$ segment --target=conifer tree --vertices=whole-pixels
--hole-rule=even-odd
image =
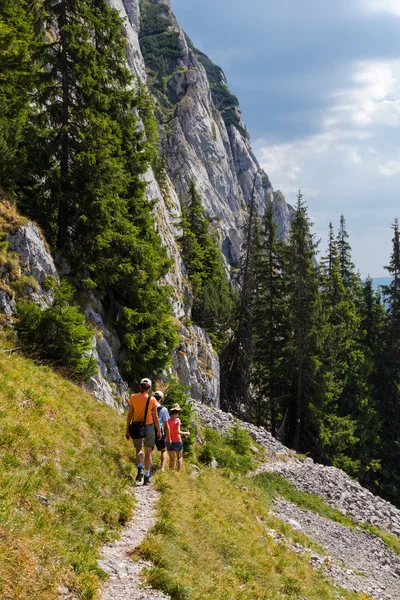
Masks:
[[[19,182],[21,205],[26,213],[39,221],[51,242],[71,263],[77,281],[96,293],[110,313],[124,343],[124,375],[132,382],[144,374],[157,375],[168,362],[177,337],[168,300],[169,289],[158,284],[170,265],[155,229],[152,213],[153,203],[147,200],[142,176],[148,168],[150,152],[134,112],[137,101],[132,79],[126,63],[126,42],[121,31],[122,19],[106,0],[44,0],[42,20],[44,37],[38,55],[43,65],[37,93],[25,134],[27,160],[23,178]]]
[[[400,457],[400,236],[398,219],[394,220],[393,227],[392,251],[389,264],[385,268],[393,279],[389,285],[383,287],[383,295],[387,308],[385,321],[384,340],[382,351],[383,373],[379,407],[382,426],[382,436],[380,452],[382,467],[379,478],[381,488],[386,497],[393,501],[397,502],[400,489],[400,474],[398,468]]]
[[[22,128],[26,121],[30,97],[33,91],[35,82],[35,67],[32,61],[35,40],[33,30],[33,3],[29,4],[23,0],[16,2],[12,0],[3,0],[0,4],[0,187],[9,191],[15,188],[15,181],[20,165],[17,155],[17,147],[20,141]]]
[[[256,175],[253,181],[252,195],[244,230],[243,258],[239,278],[240,297],[237,307],[236,321],[230,338],[222,353],[221,360],[221,403],[224,408],[245,419],[250,420],[253,401],[250,388],[252,381],[254,353],[254,305],[257,292],[257,253],[260,246],[259,233],[260,227],[255,196]]]
[[[299,192],[296,208],[291,220],[291,227],[288,245],[288,259],[287,263],[288,283],[288,311],[292,333],[287,349],[288,372],[291,372],[291,395],[286,436],[286,440],[294,449],[298,450],[303,447],[310,447],[310,438],[313,434],[310,412],[310,401],[316,394],[316,389],[318,385],[318,365],[317,356],[321,333],[318,329],[320,314],[319,291],[319,280],[317,270],[314,263],[317,246],[313,235],[310,230],[311,225],[301,191]]]
[[[340,267],[340,272],[346,289],[353,293],[356,291],[356,287],[360,285],[360,281],[355,272],[355,266],[352,261],[351,252],[351,247],[348,241],[349,237],[346,226],[344,215],[340,215],[340,224],[337,236],[337,249],[339,257]]]
[[[220,350],[225,343],[228,329],[231,325],[235,301],[235,297],[223,264],[220,250],[210,231],[210,224],[202,207],[201,198],[193,181],[190,186],[187,206],[182,202],[182,216],[181,223],[183,232],[180,241],[183,256],[192,288],[194,297],[192,311],[193,318],[196,323],[207,330],[216,349]]]
[[[270,425],[272,433],[275,437],[279,425],[282,421],[288,398],[287,373],[284,372],[284,351],[288,336],[287,293],[286,285],[285,244],[277,236],[277,226],[273,220],[272,204],[269,202],[262,224],[260,234],[260,246],[257,250],[256,260],[257,282],[257,293],[254,300],[254,318],[255,322],[254,333],[254,367],[253,384],[255,391],[254,406],[255,414],[254,419],[258,425]]]
[[[357,340],[360,324],[355,298],[346,287],[343,275],[339,243],[334,241],[332,224],[330,224],[327,254],[321,262],[322,270],[322,304],[325,333],[321,356],[322,364],[321,377],[325,385],[319,407],[317,404],[318,416],[319,438],[325,457],[336,465],[347,469],[359,467],[359,462],[349,457],[357,454],[355,448],[360,440],[356,435],[357,424],[358,403],[368,391],[364,377],[364,356]],[[349,260],[349,246],[347,242],[346,260]],[[342,217],[341,226],[345,222]]]

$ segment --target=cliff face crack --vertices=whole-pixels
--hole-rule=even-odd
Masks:
[[[133,519],[124,529],[120,538],[105,546],[103,550],[102,559],[98,561],[99,567],[109,574],[109,578],[102,589],[100,595],[100,600],[149,600],[170,600],[168,596],[145,585],[140,573],[145,566],[150,568],[151,564],[142,560],[134,561],[129,558],[128,553],[139,546],[156,521],[156,504],[160,494],[151,487],[136,487],[135,494],[137,502]]]

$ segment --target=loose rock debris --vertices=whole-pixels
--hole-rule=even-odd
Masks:
[[[102,559],[97,562],[101,568],[110,575],[100,594],[100,600],[171,600],[168,596],[145,585],[141,576],[141,569],[152,566],[144,560],[134,561],[127,555],[141,543],[156,521],[156,504],[160,494],[150,486],[137,486],[135,492],[137,502],[133,519],[124,529],[119,539],[104,547]]]

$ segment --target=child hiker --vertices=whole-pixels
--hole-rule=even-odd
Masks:
[[[169,409],[170,417],[168,422],[170,433],[170,442],[167,446],[169,457],[169,465],[171,470],[174,470],[175,466],[175,458],[176,460],[176,469],[179,473],[182,467],[183,459],[183,452],[182,435],[189,436],[191,432],[183,431],[181,429],[181,422],[179,416],[182,410],[179,404],[175,404]]]

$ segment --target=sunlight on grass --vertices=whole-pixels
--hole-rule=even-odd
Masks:
[[[0,341],[0,598],[10,600],[56,600],[58,586],[66,586],[84,600],[94,598],[102,575],[96,561],[99,549],[106,541],[112,539],[119,527],[130,516],[134,502],[127,477],[133,468],[131,446],[124,440],[124,419],[105,406],[98,403],[79,387],[57,375],[49,367],[39,367],[32,361],[15,354],[4,353],[4,342]]]
[[[159,475],[158,483],[162,496],[159,507],[160,521],[143,543],[140,549],[142,556],[153,562],[154,568],[149,571],[148,580],[153,586],[164,591],[177,600],[268,600],[297,599],[304,595],[309,600],[335,600],[339,597],[349,599],[362,599],[361,595],[339,591],[324,580],[320,574],[312,570],[306,556],[298,556],[283,544],[274,543],[268,533],[271,528],[283,532],[293,540],[311,548],[316,547],[303,535],[269,514],[268,506],[260,491],[246,486],[247,478],[228,478],[217,470],[206,469],[196,477],[176,476],[173,472]]]

